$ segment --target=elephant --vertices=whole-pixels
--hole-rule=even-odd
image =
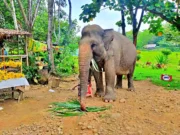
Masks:
[[[79,54],[78,58],[79,62],[79,66],[80,90],[80,95],[81,101],[84,101],[87,89],[88,84],[91,60],[93,58],[97,64],[100,70],[100,71],[93,71],[94,79],[95,77],[96,87],[96,91],[95,95],[103,97],[104,101],[107,102],[111,102],[116,100],[116,96],[114,90],[115,87],[118,88],[122,88],[122,75],[127,75],[128,81],[128,89],[133,91],[134,90],[135,90],[133,83],[133,75],[135,67],[136,59],[136,49],[134,45],[128,38],[117,32],[112,29],[104,29],[99,26],[99,25],[94,24],[92,25],[88,25],[83,28],[81,34],[81,38],[79,42]],[[105,90],[104,92],[103,79],[103,72],[105,72],[105,80],[106,86],[105,85]],[[115,77],[117,77],[117,81],[115,86]],[[103,70],[102,72],[101,69]]]

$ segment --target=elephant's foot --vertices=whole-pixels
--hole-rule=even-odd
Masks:
[[[103,98],[105,102],[112,102],[116,100],[116,97],[114,92],[110,93],[106,93],[104,97]]]
[[[135,92],[135,88],[134,87],[130,87],[126,90],[130,91]]]
[[[103,93],[105,92],[101,90],[102,91],[96,91],[95,96],[98,97],[102,97],[106,94]]]
[[[118,89],[122,89],[122,85],[116,84],[115,88]]]

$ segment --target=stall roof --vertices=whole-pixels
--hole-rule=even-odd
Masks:
[[[6,37],[18,35],[31,35],[31,33],[24,31],[15,30],[9,29],[4,29],[0,28],[0,39],[2,37]]]

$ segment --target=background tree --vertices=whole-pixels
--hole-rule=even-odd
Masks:
[[[180,4],[180,0],[171,0],[173,1],[165,0],[155,0],[151,1],[148,1],[146,2],[148,6],[147,5],[146,11],[148,11],[149,20],[145,20],[150,22],[147,22],[151,24],[151,20],[155,20],[155,18],[162,18],[157,20],[158,22],[159,20],[158,24],[159,24],[161,19],[161,23],[163,21],[165,21],[173,25],[174,26],[180,31],[180,15],[179,10]],[[154,25],[150,25],[151,28]]]
[[[53,53],[52,44],[52,30],[53,26],[52,28],[53,24],[53,12],[54,0],[48,0],[48,31],[47,42],[48,50],[49,62],[51,66],[51,72],[55,72],[54,61]]]
[[[83,20],[83,22],[87,22],[91,20],[91,19],[96,17],[96,14],[100,12],[101,7],[107,7],[111,10],[120,11],[121,13],[121,18],[122,20],[116,23],[117,25],[122,27],[122,30],[124,36],[125,34],[125,16],[127,16],[128,23],[132,25],[133,31],[133,42],[136,47],[137,40],[137,36],[142,22],[143,15],[144,17],[144,12],[146,7],[144,3],[142,0],[137,1],[131,0],[112,0],[103,0],[99,1],[97,0],[93,0],[91,4],[87,4],[83,6],[82,7],[83,12],[80,15],[80,20]],[[141,16],[138,22],[137,16],[138,10],[143,4],[144,4],[144,8],[142,9]]]
[[[11,5],[10,7],[7,1],[8,0],[3,0],[4,3],[6,7],[10,12],[12,16],[14,24],[14,27],[17,31],[18,29],[18,25],[17,21],[15,8],[14,4],[14,0],[10,0],[10,5]]]
[[[28,0],[28,15],[26,14],[24,9],[25,9],[21,1],[22,0],[17,0],[18,3],[22,14],[23,16],[24,21],[26,26],[26,29],[30,32],[32,32],[35,20],[38,12],[41,1],[42,0],[37,0],[36,2],[33,0]],[[34,12],[33,9],[33,5],[37,5],[36,6],[34,9]]]
[[[146,16],[146,20],[153,20],[154,18],[159,16],[160,17],[164,20],[169,21],[177,27],[180,28],[179,25],[179,15],[177,11],[177,6],[173,6],[175,5],[175,2],[164,1],[160,0],[151,0],[153,1],[145,0],[136,0],[138,1],[130,0],[100,0],[102,1],[97,0],[93,0],[92,3],[84,5],[82,7],[83,12],[80,15],[80,20],[83,20],[83,22],[87,22],[91,20],[96,17],[96,14],[100,12],[101,7],[107,7],[111,10],[112,9],[116,11],[120,11],[121,12],[122,20],[116,23],[117,25],[122,27],[123,35],[125,35],[125,24],[124,26],[125,19],[123,16],[125,15],[129,25],[130,23],[132,26],[133,40],[133,42],[136,46],[137,40],[137,36],[140,28],[143,21],[146,23],[150,23],[150,21],[144,21],[143,17]],[[151,13],[152,12],[156,15],[153,17],[148,15],[147,13]],[[141,14],[139,19],[138,21],[137,14],[138,12],[142,12],[139,14]],[[148,12],[145,14],[146,10]]]
[[[69,16],[68,14],[69,18],[69,32],[71,30],[72,26],[72,16],[71,18],[72,14],[72,7],[71,0],[68,0],[69,8]]]

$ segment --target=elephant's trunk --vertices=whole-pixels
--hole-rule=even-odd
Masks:
[[[89,74],[90,62],[92,58],[92,52],[91,48],[89,44],[80,44],[79,47],[79,65],[80,81],[80,88],[81,92],[80,90],[81,94],[80,97],[81,99],[80,98],[81,102],[85,97],[87,91],[88,79]]]

